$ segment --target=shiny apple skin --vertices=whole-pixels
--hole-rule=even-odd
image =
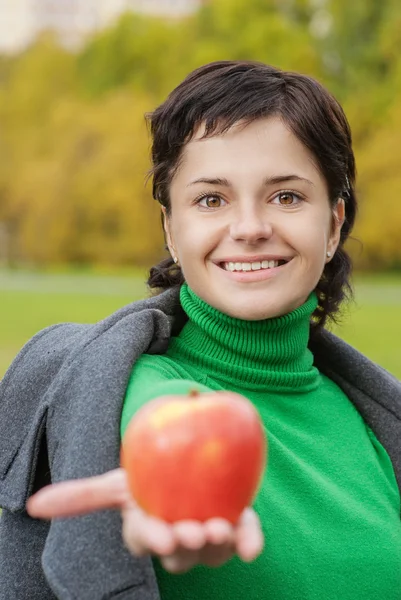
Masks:
[[[122,443],[121,462],[127,473],[130,491],[139,506],[146,512],[170,523],[188,519],[204,522],[210,518],[221,517],[235,524],[245,507],[250,506],[257,492],[267,461],[268,444],[263,425],[257,411],[250,401],[238,394],[229,392],[194,393],[186,396],[165,396],[151,401],[139,410],[129,424]]]

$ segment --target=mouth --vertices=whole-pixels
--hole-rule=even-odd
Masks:
[[[233,272],[257,272],[269,270],[278,268],[290,262],[293,258],[278,258],[276,259],[268,259],[248,261],[232,260],[227,260],[221,261],[217,263],[220,268],[226,271]]]

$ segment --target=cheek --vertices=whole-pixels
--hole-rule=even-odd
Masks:
[[[325,254],[327,243],[331,233],[331,223],[326,211],[322,214],[318,213],[311,218],[306,219],[302,222],[297,223],[297,227],[293,231],[293,236],[294,244],[299,253],[312,262],[324,262]]]
[[[315,231],[305,235],[302,239],[299,240],[299,248],[301,253],[307,261],[311,264],[321,263],[324,259],[326,243],[326,236],[321,232],[317,232]]]
[[[183,219],[176,222],[172,232],[178,253],[181,255],[181,261],[188,264],[196,259],[201,260],[213,251],[221,238],[215,227],[205,221],[200,221],[193,219]]]

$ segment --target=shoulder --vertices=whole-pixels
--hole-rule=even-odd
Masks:
[[[315,357],[316,362],[322,365],[330,365],[334,368],[339,368],[350,373],[355,372],[355,370],[363,370],[366,376],[373,375],[376,377],[387,379],[396,385],[401,387],[401,383],[398,379],[358,350],[328,330],[323,329],[314,336],[312,336],[309,345]]]
[[[401,419],[401,383],[397,378],[356,349],[332,333],[326,330],[322,330],[311,337],[309,346],[314,356],[316,366],[325,374],[336,382],[344,382],[348,389],[358,391],[375,401],[385,406]]]
[[[94,347],[99,346],[105,341],[109,346],[121,342],[134,331],[137,336],[146,338],[150,334],[156,333],[163,338],[163,324],[169,330],[170,323],[179,303],[178,290],[168,290],[161,295],[137,301],[123,307],[106,318],[94,324],[65,323],[53,325],[39,332],[25,344],[12,363],[0,385],[0,396],[16,381],[22,379],[26,380],[33,379],[32,383],[39,383],[39,377],[50,379],[56,375],[61,365],[90,345]]]
[[[40,406],[49,404],[56,398],[56,394],[47,392],[57,387],[62,390],[72,380],[86,382],[102,376],[107,371],[112,378],[113,371],[123,370],[129,372],[133,363],[145,352],[158,352],[168,345],[177,297],[177,290],[169,290],[159,296],[138,301],[124,307],[98,323],[90,324],[65,323],[51,326],[37,333],[22,349],[16,357],[0,383],[0,393],[2,416],[0,423],[15,422],[26,423]]]

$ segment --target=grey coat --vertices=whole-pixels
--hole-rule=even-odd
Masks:
[[[120,515],[115,511],[105,511],[76,518],[43,522],[29,518],[24,509],[27,498],[46,483],[95,475],[119,466],[119,430],[122,402],[132,366],[142,353],[162,353],[166,351],[170,336],[178,333],[185,320],[176,288],[155,297],[130,304],[99,323],[92,325],[67,324],[55,325],[37,334],[21,351],[0,384],[0,505],[4,508],[0,523],[0,600],[111,600],[159,600],[159,593],[150,558],[134,558],[122,544]],[[310,343],[317,367],[341,387],[386,449],[392,461],[399,486],[401,489],[401,383],[331,333],[324,331]]]

